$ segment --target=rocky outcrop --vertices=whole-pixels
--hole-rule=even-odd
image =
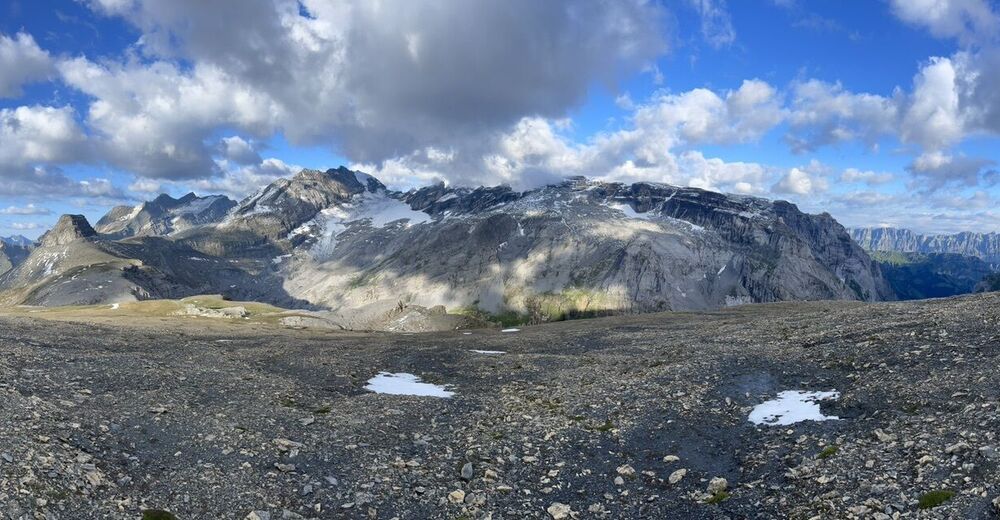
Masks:
[[[63,215],[52,229],[47,232],[40,238],[39,243],[41,247],[49,247],[65,245],[78,240],[95,237],[98,235],[83,215]]]
[[[178,199],[164,193],[152,201],[142,203],[136,206],[117,206],[97,222],[96,230],[100,233],[114,239],[136,236],[166,236],[201,225],[220,222],[237,203],[224,196],[197,197],[193,192]]]
[[[977,257],[995,266],[1000,266],[1000,233],[981,233],[965,232],[948,235],[919,234],[907,229],[889,228],[857,228],[851,230],[851,237],[865,249],[873,251],[887,251],[929,253],[952,253]]]

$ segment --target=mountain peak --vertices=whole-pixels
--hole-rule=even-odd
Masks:
[[[93,237],[98,235],[83,215],[63,215],[54,227],[43,235],[40,240],[40,244],[44,247],[53,246],[64,245],[79,239]]]

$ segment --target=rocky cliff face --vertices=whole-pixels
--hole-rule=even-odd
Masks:
[[[222,221],[162,236],[122,240],[95,237],[76,217],[66,217],[45,239],[33,259],[0,281],[0,289],[30,283],[46,287],[49,302],[63,289],[45,276],[46,271],[63,276],[80,264],[65,259],[96,254],[104,260],[88,262],[121,269],[135,298],[211,290],[233,298],[329,309],[338,323],[361,327],[400,308],[445,306],[449,311],[509,319],[546,320],[627,312],[706,309],[752,302],[830,299],[883,300],[895,297],[877,266],[829,215],[806,215],[789,203],[646,183],[628,185],[589,182],[581,178],[523,193],[504,187],[458,189],[437,185],[403,193],[391,191],[371,176],[341,168],[324,172],[309,170],[267,186],[232,209]],[[65,248],[80,247],[80,237],[91,247],[86,254]],[[50,268],[43,258],[61,259]]]
[[[852,238],[864,248],[873,251],[887,251],[929,253],[952,253],[977,257],[995,266],[1000,266],[1000,233],[978,233],[966,232],[950,235],[928,235],[915,233],[907,229],[887,228],[857,228],[850,231]]]
[[[115,239],[136,236],[166,236],[201,225],[219,222],[237,203],[228,198],[221,196],[198,197],[193,192],[177,199],[165,194],[161,195],[152,201],[143,203],[136,206],[117,206],[97,222],[96,229],[99,233]]]
[[[894,296],[877,267],[831,217],[805,215],[788,203],[652,184],[600,184],[577,179],[531,192],[517,193],[507,188],[451,189],[438,185],[402,194],[376,189],[354,194],[349,200],[329,207],[288,233],[289,256],[276,258],[286,291],[297,297],[346,312],[380,311],[398,303],[445,307],[500,315],[511,313],[543,320],[610,313],[714,308],[741,303],[821,299],[890,299]]]
[[[97,233],[91,226],[85,217],[81,215],[63,215],[54,227],[43,235],[39,240],[40,247],[51,247],[65,245],[78,240],[96,237]]]

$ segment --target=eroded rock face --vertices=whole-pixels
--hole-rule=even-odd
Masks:
[[[40,238],[39,242],[41,247],[48,247],[65,245],[80,239],[95,237],[97,234],[83,215],[63,215],[54,227]]]
[[[352,205],[334,218],[320,217],[288,237],[296,246],[290,259],[281,263],[286,289],[297,297],[338,309],[385,308],[399,303],[479,309],[488,313],[518,312],[541,320],[622,312],[707,309],[740,303],[823,299],[892,300],[894,296],[878,268],[830,215],[804,215],[793,204],[655,184],[605,184],[578,179],[521,194],[508,188],[452,189],[438,185],[402,194],[388,192],[383,196],[405,201],[411,210],[430,216],[430,222],[413,216],[380,226],[364,205]],[[332,249],[324,237],[332,228],[337,234]]]
[[[915,233],[907,229],[887,228],[857,228],[851,230],[851,237],[866,249],[874,251],[887,251],[929,253],[951,253],[977,257],[995,266],[1000,265],[1000,233],[978,233],[966,232],[949,235],[928,235]]]

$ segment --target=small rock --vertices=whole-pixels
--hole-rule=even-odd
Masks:
[[[945,453],[950,455],[969,449],[969,445],[964,442],[959,442],[949,446],[945,448]]]
[[[448,498],[449,502],[455,504],[459,504],[464,502],[466,494],[464,490],[456,490],[449,493]]]
[[[253,511],[246,516],[244,520],[270,520],[271,516],[270,513],[263,511]]]
[[[623,478],[620,476],[616,476],[614,480],[615,485],[619,486],[623,486],[625,482]]]
[[[276,468],[280,471],[284,473],[288,473],[296,471],[296,466],[292,464],[275,463],[274,466]]]
[[[918,460],[918,464],[923,465],[933,462],[933,457],[929,456],[930,455],[925,455]]]
[[[663,457],[663,459],[662,459],[664,463],[668,463],[675,462],[680,460],[678,456],[672,455],[668,455]]]
[[[617,473],[624,477],[631,477],[635,476],[636,472],[632,466],[625,464],[617,468]]]
[[[686,476],[687,470],[682,468],[675,471],[668,477],[668,482],[671,484],[676,484],[682,480]]]
[[[708,485],[707,492],[710,494],[714,495],[724,491],[728,488],[728,481],[724,478],[720,477],[716,477],[711,479]]]
[[[570,506],[568,505],[556,502],[549,506],[547,509],[548,514],[552,517],[553,520],[562,520],[570,517],[572,510]]]
[[[461,469],[461,473],[460,474],[462,479],[466,481],[471,481],[473,476],[473,466],[471,462],[466,462]]]
[[[897,436],[892,434],[885,433],[880,429],[876,429],[874,433],[880,442],[884,442],[886,443],[893,442],[897,440]]]

